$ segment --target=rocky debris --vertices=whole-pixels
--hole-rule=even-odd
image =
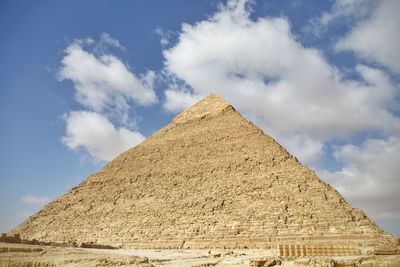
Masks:
[[[270,258],[256,258],[258,259],[254,259],[250,260],[250,266],[255,267],[266,267],[270,266],[281,265],[281,261],[280,259]]]
[[[318,178],[315,173],[302,165],[278,143],[240,115],[231,105],[215,95],[210,95],[191,108],[178,115],[173,122],[160,130],[135,147],[121,154],[100,171],[90,176],[84,181],[28,219],[8,234],[20,234],[22,239],[44,242],[57,242],[69,245],[87,244],[129,248],[181,249],[196,248],[269,248],[284,243],[326,242],[330,244],[354,243],[359,244],[375,244],[393,237],[385,233],[362,212],[351,207],[335,189]]]
[[[39,241],[35,239],[31,240],[21,239],[18,233],[12,236],[10,236],[5,233],[3,233],[0,238],[0,242],[8,243],[23,244],[32,245],[53,246],[58,246],[62,247],[66,246],[75,247],[87,248],[102,249],[117,249],[114,246],[97,244],[93,242],[82,242],[79,246],[74,242],[61,243],[51,242],[47,242]]]
[[[155,266],[145,257],[133,256],[115,255],[107,253],[100,253],[96,251],[77,248],[54,247],[20,244],[0,243],[0,267],[45,267],[68,266],[84,267],[105,266],[142,266],[146,267]]]
[[[311,266],[318,267],[330,266],[379,267],[398,267],[400,262],[400,255],[376,255],[345,257],[312,257],[292,259],[283,259],[274,255],[275,250],[245,250],[246,254],[241,250],[231,250],[227,251],[222,249],[210,252],[206,250],[129,250],[123,249],[119,250],[95,249],[43,246],[9,243],[0,243],[0,267],[7,266],[23,266],[27,267],[40,266],[72,266],[76,267],[97,266],[156,266],[160,267],[165,266],[222,266],[236,266],[240,267],[247,266]],[[213,256],[217,254],[221,255],[218,258]]]
[[[22,240],[21,239],[19,234],[15,234],[11,236],[12,235],[7,235],[6,233],[2,233],[0,237],[0,242],[11,243],[21,243]]]
[[[358,264],[356,261],[356,264],[351,266],[364,267],[399,267],[400,265],[400,256],[398,255],[393,255],[389,256],[385,255],[387,256],[371,256],[362,258]]]
[[[9,243],[20,244],[39,245],[55,245],[64,246],[67,244],[61,244],[63,243],[58,244],[54,242],[47,242],[39,241],[35,239],[31,240],[23,239],[21,239],[19,234],[9,235],[5,234],[7,233],[2,233],[0,237],[0,242]]]
[[[87,248],[104,249],[117,249],[114,247],[109,245],[105,245],[97,244],[93,242],[84,243],[84,242],[80,244],[79,247],[83,248]]]
[[[3,261],[0,257],[0,267],[56,267],[56,265],[49,263],[45,262],[29,261],[18,260],[18,259],[11,261],[6,261],[8,260]]]
[[[392,239],[382,243],[375,247],[370,254],[379,255],[396,255],[400,254],[400,238],[396,238],[398,239]]]
[[[392,267],[396,267],[400,266],[400,256],[391,257],[387,257],[379,256],[380,257],[372,256],[363,256],[359,257],[341,257],[343,258],[337,257],[334,258],[326,257],[298,258],[293,261],[296,266],[325,267],[379,267],[383,266]]]
[[[399,247],[387,246],[380,246],[373,250],[372,254],[379,255],[395,255],[400,254],[400,249]]]
[[[314,258],[304,258],[296,259],[294,262],[296,266],[300,266],[323,267],[335,267],[335,262],[332,258],[326,257],[316,257]]]
[[[25,247],[7,247],[1,246],[0,249],[0,253],[15,252],[40,252],[44,250],[43,248],[39,247],[29,247],[31,246]]]

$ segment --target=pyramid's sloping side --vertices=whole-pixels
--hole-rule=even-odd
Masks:
[[[22,238],[58,242],[88,242],[135,247],[245,247],[263,247],[273,244],[294,241],[342,241],[369,242],[384,234],[364,213],[351,207],[335,189],[320,180],[314,173],[302,165],[283,148],[251,123],[242,118],[232,107],[220,108],[219,113],[173,123],[162,129],[138,146],[123,153],[101,170],[24,222],[11,232],[20,234]]]

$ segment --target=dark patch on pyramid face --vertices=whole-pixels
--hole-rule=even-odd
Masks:
[[[217,95],[210,95],[192,107],[178,115],[173,122],[151,136],[139,145],[123,153],[102,169],[14,229],[11,234],[20,234],[22,238],[63,243],[91,242],[115,246],[157,248],[185,248],[222,247],[231,248],[246,247],[250,248],[267,247],[289,242],[317,242],[371,244],[390,237],[375,225],[362,211],[352,208],[337,191],[317,177],[315,173],[301,164],[273,139],[242,117],[232,106]]]

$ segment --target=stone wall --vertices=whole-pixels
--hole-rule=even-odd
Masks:
[[[353,245],[337,245],[315,244],[282,244],[278,245],[279,255],[283,257],[299,257],[322,256],[357,256],[362,254],[359,248]]]

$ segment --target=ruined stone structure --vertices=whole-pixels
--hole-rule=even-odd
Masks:
[[[212,94],[175,118],[172,123],[163,128],[135,147],[123,153],[104,167],[101,171],[90,176],[84,181],[28,219],[10,233],[20,235],[23,239],[75,244],[92,242],[105,245],[141,248],[204,248],[208,247],[245,248],[276,248],[281,244],[318,244],[322,246],[354,244],[372,245],[392,237],[385,233],[360,210],[352,208],[336,190],[318,178],[315,173],[300,163],[273,139],[239,114],[232,106],[216,95]],[[283,246],[282,253],[286,253]]]
[[[359,248],[353,245],[324,245],[318,244],[320,245],[290,244],[286,244],[282,245],[278,245],[278,249],[280,256],[285,257],[299,257],[322,256],[350,256],[361,255],[361,252]]]

